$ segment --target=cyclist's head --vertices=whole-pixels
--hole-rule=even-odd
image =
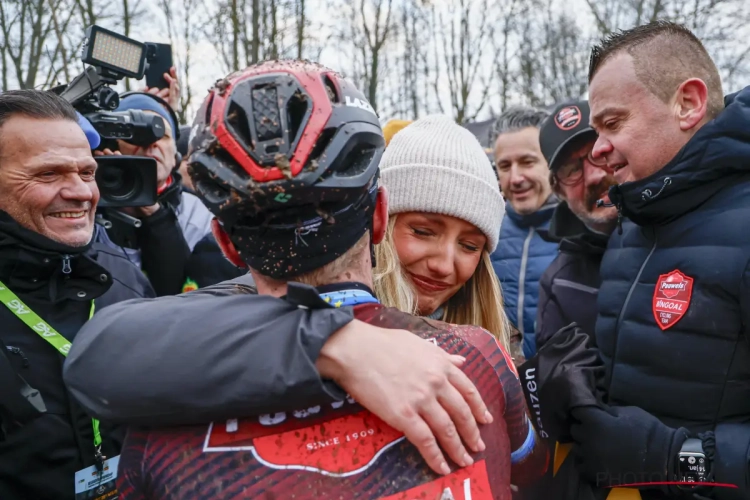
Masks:
[[[228,257],[237,264],[244,263],[256,273],[280,281],[297,280],[339,261],[381,239],[387,223],[386,199],[378,188],[378,164],[385,145],[378,117],[361,92],[336,72],[314,63],[295,61],[272,61],[249,67],[216,82],[198,113],[191,132],[189,172],[196,192],[215,216],[214,230]]]

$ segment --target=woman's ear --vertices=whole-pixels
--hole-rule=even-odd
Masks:
[[[243,261],[231,240],[217,219],[215,217],[211,223],[212,234],[225,257],[234,265],[239,268],[248,268],[247,264]]]

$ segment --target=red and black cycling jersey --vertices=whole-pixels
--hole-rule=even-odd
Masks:
[[[412,316],[374,303],[354,306],[355,318],[376,326],[408,330],[452,353],[468,359],[462,369],[475,384],[494,418],[493,424],[481,426],[481,435],[487,450],[473,455],[475,464],[462,469],[451,463],[452,473],[442,477],[432,472],[414,447],[401,434],[351,399],[343,402],[321,401],[319,405],[294,411],[214,422],[209,425],[129,431],[120,459],[118,485],[121,500],[165,499],[184,500],[213,499],[398,499],[447,498],[470,500],[511,499],[511,486],[529,484],[542,475],[547,467],[548,453],[528,419],[522,390],[511,359],[488,332],[478,327],[450,325]]]

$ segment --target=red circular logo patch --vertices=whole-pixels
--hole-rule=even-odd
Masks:
[[[562,130],[566,131],[575,128],[581,121],[581,114],[580,109],[576,106],[569,106],[560,110],[555,117],[555,124]]]

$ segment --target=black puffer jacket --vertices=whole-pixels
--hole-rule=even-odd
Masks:
[[[541,277],[539,287],[539,302],[537,311],[536,332],[537,345],[540,349],[558,331],[574,322],[587,334],[594,336],[597,311],[597,299],[600,282],[600,265],[609,237],[590,230],[570,209],[566,203],[562,202],[556,207],[548,233],[543,237],[550,241],[560,242],[560,252]]]
[[[602,262],[596,339],[605,364],[609,404],[640,407],[673,427],[687,427],[692,433],[716,430],[715,481],[738,485],[740,489],[716,488],[715,499],[750,499],[750,87],[743,90],[716,119],[702,127],[671,162],[649,178],[611,188],[610,198],[624,216],[633,221],[622,224],[622,234],[614,233]]]
[[[62,371],[64,358],[44,339],[34,332],[4,305],[0,305],[0,356],[6,356],[11,368],[32,387],[40,391],[47,411],[24,425],[14,425],[4,402],[0,401],[4,433],[0,438],[0,499],[5,500],[62,500],[74,498],[74,472],[94,464],[93,430],[91,420],[71,397],[63,382]],[[89,247],[75,248],[67,247],[22,228],[5,213],[0,212],[0,280],[30,308],[71,342],[75,342],[76,333],[89,318],[92,299],[98,311],[110,304],[129,299],[154,296],[147,279],[135,266],[114,251],[95,243]],[[102,422],[103,454],[110,457],[119,453],[122,432]],[[3,378],[0,383],[7,387],[15,381]]]

